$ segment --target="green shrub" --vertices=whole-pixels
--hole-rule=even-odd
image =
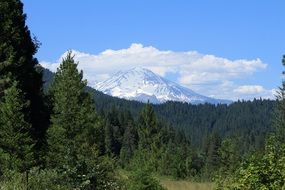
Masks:
[[[128,190],[165,190],[154,177],[153,178],[151,174],[148,170],[144,169],[139,169],[135,171],[129,177],[129,181],[127,187]]]
[[[26,186],[25,180],[25,176],[22,174],[17,172],[11,171],[5,171],[5,173],[1,176],[0,187],[1,190],[22,190],[27,189]]]
[[[55,170],[51,170],[45,169],[46,170],[41,170],[37,168],[32,168],[28,174],[28,182],[27,179],[27,174],[25,173],[21,173],[13,171],[5,171],[5,172],[1,177],[0,186],[0,190],[27,190],[25,189],[34,190],[68,190],[72,189],[72,187],[62,183],[63,176],[58,174]]]

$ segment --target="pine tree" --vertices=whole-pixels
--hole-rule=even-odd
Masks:
[[[0,0],[0,53],[0,97],[4,95],[2,94],[9,85],[9,80],[15,80],[19,82],[17,86],[23,93],[23,98],[30,103],[23,110],[25,121],[31,124],[30,132],[36,143],[36,149],[40,150],[45,141],[44,137],[47,127],[48,119],[43,101],[42,84],[42,76],[38,62],[34,55],[37,51],[39,44],[35,38],[33,39],[25,22],[26,16],[23,12],[23,5],[20,0]]]
[[[124,130],[121,123],[119,119],[119,112],[113,107],[109,113],[108,113],[106,118],[105,135],[105,147],[106,153],[110,156],[114,156],[118,157],[119,156],[122,145],[123,136]]]
[[[140,141],[139,144],[141,148],[151,149],[151,144],[155,143],[154,142],[153,140],[158,133],[158,128],[157,119],[155,115],[154,111],[150,103],[147,103],[141,111],[138,123],[139,127],[139,137]]]
[[[69,160],[65,159],[61,159],[66,157],[70,159],[69,161],[72,162],[76,160],[76,155],[80,149],[80,146],[85,143],[88,130],[96,125],[97,119],[90,95],[85,92],[86,83],[83,79],[83,73],[77,70],[77,66],[70,52],[69,52],[66,58],[63,59],[62,63],[57,71],[50,91],[53,103],[53,112],[51,116],[51,126],[48,132],[48,140],[51,157],[50,161],[59,166],[63,166]]]
[[[281,144],[284,143],[285,143],[285,81],[282,81],[282,85],[279,89],[279,92],[277,97],[279,102],[278,105],[277,111],[276,118],[274,123],[276,128],[276,136]],[[282,61],[283,66],[285,66],[285,56],[284,54]],[[285,75],[285,71],[283,71],[283,75]]]
[[[143,107],[143,108],[140,114],[140,115],[138,123],[138,134],[139,138],[138,149],[138,153],[135,154],[137,160],[146,160],[145,165],[150,168],[154,171],[158,171],[159,161],[161,159],[162,151],[162,135],[161,130],[159,127],[153,108],[149,102]]]
[[[137,148],[138,140],[138,136],[137,131],[135,127],[132,119],[129,119],[129,120],[126,126],[123,138],[122,146],[120,154],[120,157],[122,165],[125,166],[128,164],[132,157],[134,153]]]
[[[66,58],[64,58],[55,75],[54,81],[51,87],[50,92],[53,104],[53,112],[51,116],[51,126],[48,130],[48,140],[49,150],[47,162],[49,168],[53,168],[65,176],[65,180],[60,180],[56,183],[64,183],[71,184],[74,188],[91,189],[113,189],[114,182],[111,178],[112,172],[108,164],[104,166],[104,162],[98,156],[97,146],[92,138],[96,138],[99,134],[94,134],[99,130],[96,130],[99,124],[98,118],[93,105],[93,101],[89,93],[85,92],[87,82],[83,78],[83,73],[78,71],[77,66],[78,65],[74,60],[71,52],[68,52]]]
[[[212,177],[214,173],[215,175],[216,173],[219,168],[221,160],[220,155],[221,140],[218,134],[214,132],[210,137],[209,142],[209,146],[208,144],[206,155],[207,153],[206,164],[206,172],[208,176],[206,177]]]
[[[110,156],[114,156],[115,150],[115,139],[113,133],[113,127],[110,122],[111,121],[107,120],[105,126],[105,140],[104,138],[105,142],[105,153]]]
[[[1,173],[5,170],[14,170],[20,172],[28,172],[35,162],[34,158],[33,149],[34,144],[31,137],[29,132],[31,125],[25,121],[23,110],[29,104],[23,101],[23,95],[21,91],[17,86],[17,82],[14,81],[11,86],[4,91],[4,95],[1,99],[0,104],[0,151]]]

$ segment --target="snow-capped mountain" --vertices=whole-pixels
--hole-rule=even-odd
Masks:
[[[152,103],[162,103],[168,101],[173,101],[186,102],[194,104],[207,103],[212,103],[214,104],[223,103],[227,104],[231,102],[227,100],[221,100],[208,97],[201,95],[196,93],[190,89],[183,87],[160,76],[147,69],[139,67],[138,67],[125,71],[121,71],[117,73],[110,78],[102,82],[100,82],[95,85],[95,89],[99,90],[106,94],[113,96],[130,100],[135,100],[143,102],[147,102],[148,100]]]

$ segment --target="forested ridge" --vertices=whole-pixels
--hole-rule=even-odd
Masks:
[[[229,105],[195,105],[173,102],[157,105],[147,104],[110,97],[87,86],[87,82],[84,78],[84,73],[78,69],[71,51],[63,58],[59,67],[54,74],[41,67],[34,56],[40,44],[36,38],[32,36],[25,22],[26,16],[23,12],[23,4],[18,0],[0,0],[0,7],[0,161],[0,189],[55,189],[114,190],[118,189],[139,190],[164,190],[155,176],[168,176],[172,178],[199,181],[215,182],[217,189],[281,189],[285,187],[284,116],[284,97],[285,83],[280,89],[278,101],[256,99],[252,101],[239,101]]]
[[[188,103],[174,102],[169,102],[162,104],[152,104],[154,110],[158,118],[178,131],[183,132],[194,148],[201,149],[211,134],[216,132],[222,138],[232,137],[234,136],[239,137],[242,143],[240,146],[243,151],[254,151],[263,147],[266,134],[273,131],[272,120],[276,113],[276,101],[272,100],[256,99],[250,101],[238,101],[228,105],[224,104],[215,105],[213,104],[206,104],[192,105]],[[95,106],[99,114],[104,115],[109,111],[107,110],[115,109],[122,112],[129,111],[134,118],[138,118],[141,109],[143,108],[144,104],[136,101],[131,101],[109,96],[104,94],[101,92],[87,86],[85,89],[91,93],[95,101]],[[44,69],[43,75],[44,84],[47,89],[53,79],[53,73],[47,69]]]

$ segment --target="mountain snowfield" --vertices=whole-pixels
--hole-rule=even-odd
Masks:
[[[183,87],[160,76],[147,69],[140,67],[136,67],[126,71],[120,71],[118,72],[110,78],[102,82],[95,84],[94,88],[106,94],[113,96],[130,100],[134,100],[142,102],[149,102],[157,104],[162,103],[169,101],[174,101],[185,102],[193,104],[211,103],[214,104],[228,104],[232,102],[228,100],[224,100],[216,99],[212,98],[201,95],[185,87]]]

